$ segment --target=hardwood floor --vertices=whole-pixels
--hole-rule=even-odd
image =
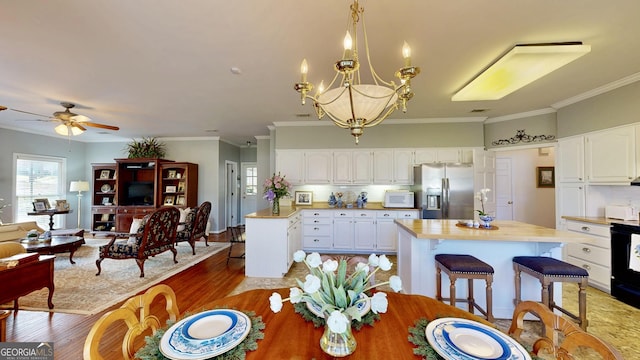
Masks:
[[[55,359],[82,359],[82,353],[85,339],[92,326],[103,313],[118,307],[120,303],[102,313],[89,316],[69,314],[28,311],[20,310],[11,314],[7,320],[7,342],[53,342]],[[227,267],[227,250],[216,254],[196,265],[162,282],[172,287],[176,293],[178,306],[181,313],[192,313],[202,310],[209,301],[224,297],[234,289],[244,278],[244,259],[231,259]],[[121,337],[112,336],[103,338],[102,353],[105,359],[121,359],[120,351]],[[160,301],[152,307],[152,312],[164,314],[164,305]],[[226,241],[226,234],[211,235],[209,241]],[[244,250],[242,245],[234,245],[233,254],[241,254]],[[125,329],[123,325],[121,329],[114,328],[109,334],[116,334]],[[165,323],[166,317],[160,320]]]

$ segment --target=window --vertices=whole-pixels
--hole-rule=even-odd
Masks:
[[[49,229],[49,218],[46,216],[30,216],[26,213],[33,211],[32,201],[37,198],[44,198],[48,199],[50,204],[55,204],[57,199],[66,199],[66,194],[65,189],[66,159],[62,158],[22,154],[14,154],[15,184],[15,197],[12,205],[14,213],[14,222],[36,221],[41,228],[45,229]],[[65,217],[58,215],[55,221],[57,228],[64,228],[64,224]]]
[[[257,167],[253,166],[253,167],[249,166],[251,167],[246,167],[245,180],[246,178],[245,189],[245,195],[256,195],[257,193]]]

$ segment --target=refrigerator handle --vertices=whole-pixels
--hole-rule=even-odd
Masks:
[[[443,205],[442,203],[443,211],[443,219],[448,219],[449,217],[449,194],[449,180],[448,178],[444,178],[442,179]]]

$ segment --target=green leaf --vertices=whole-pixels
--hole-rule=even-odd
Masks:
[[[344,309],[346,309],[349,304],[348,304],[346,292],[344,288],[344,287],[341,286],[336,289],[335,290],[335,303],[336,307]]]

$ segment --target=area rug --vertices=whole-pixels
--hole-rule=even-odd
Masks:
[[[100,275],[96,277],[97,269],[95,262],[98,257],[98,246],[106,244],[109,239],[85,239],[87,243],[77,250],[73,257],[75,265],[70,263],[68,253],[56,255],[54,266],[54,277],[55,289],[53,297],[54,308],[50,310],[47,306],[48,289],[43,289],[32,293],[19,299],[19,309],[82,314],[88,315],[97,313],[122,301],[149,287],[182,271],[229,247],[229,243],[210,242],[208,247],[201,241],[196,242],[196,256],[192,255],[191,248],[188,243],[179,243],[177,247],[177,264],[173,264],[173,254],[168,251],[146,260],[144,265],[145,277],[140,279],[140,271],[134,259],[118,260],[106,259],[101,262],[102,271]],[[4,305],[11,307],[13,303]]]

